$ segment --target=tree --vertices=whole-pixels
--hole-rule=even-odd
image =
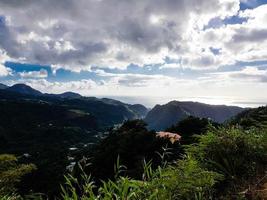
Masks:
[[[119,155],[121,164],[127,167],[125,174],[131,177],[140,179],[142,175],[143,171],[143,166],[144,160],[148,161],[153,160],[153,165],[157,166],[161,163],[161,159],[159,155],[163,153],[165,147],[167,146],[170,150],[172,154],[167,158],[168,160],[178,158],[181,152],[181,150],[179,142],[172,144],[169,139],[157,137],[156,131],[150,131],[146,128],[146,124],[141,120],[133,120],[131,121],[127,121],[120,127],[116,129],[111,130],[108,137],[106,138],[98,144],[92,154],[91,164],[92,162],[90,173],[92,173],[92,176],[98,179],[103,179],[112,178],[114,175],[114,165]]]
[[[6,154],[2,154],[1,156],[0,154],[0,197],[9,194],[16,192],[16,187],[19,182],[20,182],[23,176],[30,173],[36,169],[35,165],[31,164],[19,164],[17,158],[13,155]]]
[[[165,130],[167,131],[177,133],[181,135],[182,136],[181,143],[184,144],[190,144],[195,142],[194,138],[191,136],[196,135],[200,135],[204,134],[207,130],[208,127],[211,122],[208,119],[204,118],[200,118],[192,116],[189,116],[189,117],[179,122],[175,125]]]

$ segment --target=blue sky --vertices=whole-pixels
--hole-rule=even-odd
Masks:
[[[267,93],[265,89],[267,85],[267,4],[266,0],[190,0],[186,1],[180,0],[158,0],[132,1],[122,2],[118,0],[106,0],[48,1],[42,0],[37,3],[33,1],[8,1],[0,0],[0,81],[5,84],[26,83],[44,92],[58,93],[66,91],[73,91],[89,96],[124,96],[156,99],[155,103],[174,99],[187,100],[198,100],[210,103],[224,103],[229,104],[237,102],[267,103]],[[45,10],[50,10],[49,16]]]

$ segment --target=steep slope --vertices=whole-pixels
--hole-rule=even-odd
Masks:
[[[245,128],[256,127],[262,127],[267,128],[267,106],[262,106],[264,107],[255,108],[246,110],[240,113],[231,120],[230,119],[229,124],[233,125],[238,124]]]
[[[86,113],[64,107],[41,101],[37,101],[18,99],[4,99],[0,98],[0,154],[9,153],[17,155],[22,159],[26,159],[36,165],[38,169],[24,184],[36,191],[45,192],[58,190],[59,183],[62,179],[62,174],[66,173],[66,167],[71,162],[68,158],[74,152],[69,149],[72,147],[76,147],[78,152],[79,151],[93,143],[97,143],[97,139],[94,135],[98,134],[98,126],[96,118]],[[38,180],[37,182],[33,182],[32,180]]]
[[[43,94],[39,91],[34,89],[27,85],[23,84],[16,84],[12,86],[5,89],[5,90],[19,93],[24,94],[36,96],[39,96]]]
[[[243,110],[243,108],[233,106],[217,105],[211,105],[202,103],[194,102],[185,102],[173,101],[163,105],[156,105],[147,115],[145,119],[146,123],[148,123],[149,128],[159,130],[165,129],[185,118],[188,116],[193,116],[203,118],[209,118],[214,121],[221,123],[237,114]]]
[[[132,105],[128,105],[129,109],[130,109],[134,112],[138,114],[138,118],[143,118],[147,115],[148,111],[148,109],[144,106],[140,104],[134,104]]]
[[[183,119],[187,116],[186,112],[183,110],[178,106],[171,104],[167,104],[162,106],[160,105],[156,105],[152,110],[148,112],[147,116],[145,117],[145,121],[150,129],[161,130],[162,130],[170,126]]]
[[[22,84],[17,84],[4,90],[0,90],[0,99],[15,100],[25,100],[38,102],[40,101],[52,104],[52,105],[63,106],[73,110],[77,110],[81,112],[87,113],[95,117],[97,122],[102,130],[115,124],[119,124],[126,120],[136,119],[140,118],[144,118],[147,112],[147,108],[143,106],[138,104],[134,105],[127,104],[116,100],[110,99],[101,99],[94,97],[84,97],[76,93],[70,92],[59,94],[44,94],[26,85]]]
[[[135,118],[144,118],[148,112],[148,109],[144,106],[140,104],[132,104],[134,105],[124,103],[120,101],[112,99],[106,98],[101,98],[103,99],[99,99],[102,101],[109,104],[114,105],[119,105],[126,106],[129,110],[130,111],[134,113],[136,115]]]
[[[0,89],[4,89],[8,88],[8,86],[1,83],[0,84]]]
[[[66,167],[76,159],[80,159],[83,151],[91,151],[92,146],[102,137],[107,128],[120,123],[128,119],[134,119],[139,116],[139,112],[143,112],[145,108],[140,105],[131,105],[113,100],[106,101],[93,97],[83,97],[73,93],[64,93],[63,95],[49,94],[43,94],[25,85],[15,85],[10,88],[0,90],[0,153],[9,153],[18,155],[21,158],[37,165],[37,171],[23,183],[23,186],[28,185],[27,187],[39,192],[44,193],[50,191],[52,194],[60,190],[59,185],[63,179],[62,175],[66,173]],[[31,180],[39,180],[35,183]]]

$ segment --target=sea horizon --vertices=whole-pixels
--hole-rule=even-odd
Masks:
[[[227,97],[214,97],[210,96],[210,97],[205,96],[201,97],[188,97],[176,96],[171,97],[149,96],[136,96],[104,95],[97,95],[94,97],[101,98],[108,98],[121,101],[125,103],[132,104],[141,104],[149,108],[153,108],[156,104],[163,105],[169,103],[167,102],[176,101],[187,101],[198,102],[213,105],[219,105],[236,106],[244,108],[254,108],[267,105],[267,99],[242,99]]]

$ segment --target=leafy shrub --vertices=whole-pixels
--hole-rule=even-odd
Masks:
[[[117,129],[111,130],[108,137],[101,141],[95,148],[91,156],[92,158],[90,162],[92,163],[87,172],[92,174],[92,176],[98,179],[106,180],[110,178],[114,177],[114,164],[119,154],[121,163],[127,167],[126,175],[132,178],[136,178],[141,179],[143,171],[143,160],[153,160],[153,166],[156,167],[161,163],[161,159],[157,152],[162,153],[163,150],[162,147],[170,147],[172,152],[169,155],[169,161],[177,159],[180,155],[181,151],[181,145],[177,142],[172,144],[169,139],[161,138],[157,137],[155,131],[150,131],[146,128],[146,124],[141,120],[133,120],[131,121],[126,121],[122,126]]]
[[[214,190],[213,186],[223,178],[220,174],[210,171],[206,170],[199,165],[198,161],[194,160],[193,158],[187,157],[186,159],[178,161],[174,166],[170,166],[162,170],[160,177],[152,180],[149,186],[155,189],[158,189],[157,199],[170,199],[174,200],[190,199],[194,199],[198,200],[203,199],[209,199],[213,197]]]
[[[4,196],[16,192],[16,185],[20,182],[22,177],[27,174],[32,172],[32,171],[36,169],[35,165],[31,164],[18,164],[17,159],[15,156],[7,154],[4,154],[0,155],[0,197],[2,196],[4,199]]]
[[[241,129],[233,128],[226,129],[226,128],[212,129],[205,135],[199,136],[199,143],[196,145],[192,145],[187,148],[187,153],[200,161],[205,168],[212,170],[224,175],[225,179],[221,187],[230,191],[236,191],[246,183],[248,184],[266,169],[267,159],[267,148],[266,131],[253,129],[245,131]]]
[[[184,144],[189,144],[197,142],[193,136],[196,135],[201,135],[205,133],[208,129],[208,127],[212,124],[217,126],[219,125],[205,118],[200,118],[192,116],[190,116],[180,121],[175,125],[174,125],[169,128],[165,130],[169,132],[179,133],[182,137],[181,143]]]
[[[71,176],[70,175],[66,177],[66,183],[65,187],[62,187],[63,194],[62,195],[63,199],[70,200],[75,200],[80,198],[83,200],[104,200],[106,199],[126,200],[152,199],[159,200],[192,199],[200,200],[212,198],[214,190],[213,187],[217,181],[221,180],[222,176],[217,173],[210,171],[208,171],[200,167],[199,163],[191,158],[187,158],[180,161],[175,165],[164,168],[159,167],[155,170],[152,171],[151,162],[145,163],[144,168],[143,180],[137,180],[126,177],[118,176],[118,178],[113,181],[112,180],[102,181],[102,185],[98,188],[97,188],[89,175],[83,174],[83,184],[79,183],[78,179]]]

